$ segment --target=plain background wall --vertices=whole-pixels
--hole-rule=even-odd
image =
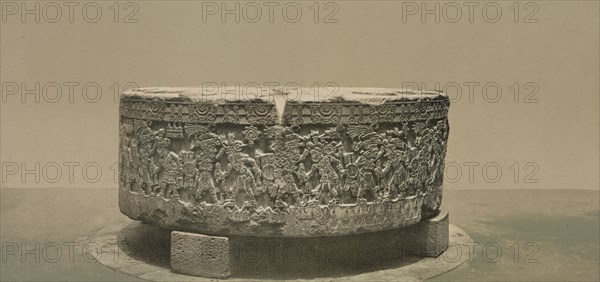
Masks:
[[[230,14],[222,24],[219,13],[203,19],[202,1],[132,1],[131,7],[119,1],[119,17],[115,24],[113,1],[95,1],[103,16],[95,23],[88,22],[80,13],[86,2],[77,2],[72,24],[68,18],[68,9],[63,2],[52,2],[62,6],[62,15],[58,23],[50,23],[56,7],[40,1],[40,22],[36,24],[34,15],[27,15],[23,23],[20,13],[9,15],[13,6],[4,1],[1,12],[6,16],[0,24],[0,78],[2,82],[2,102],[0,106],[0,156],[3,164],[1,187],[116,187],[114,172],[118,142],[118,105],[115,101],[115,82],[122,88],[128,81],[140,86],[196,86],[206,82],[234,84],[276,82],[309,85],[331,82],[341,86],[382,87],[399,87],[425,84],[425,88],[448,87],[448,94],[454,100],[450,109],[450,137],[447,156],[446,189],[599,189],[599,4],[595,1],[545,1],[519,5],[519,16],[515,24],[513,1],[495,1],[485,17],[482,13],[483,2],[474,8],[473,23],[469,22],[466,2],[338,1],[328,6],[320,1],[318,23],[314,23],[314,1],[296,2],[302,9],[302,16],[297,23],[288,22],[281,14],[282,1],[276,9],[273,23],[268,22],[267,7],[257,1],[263,12],[260,22],[250,23],[244,17],[243,7],[249,2],[240,2],[241,16],[238,24]],[[422,3],[431,9],[440,4],[438,24],[434,15],[421,15]],[[84,85],[88,85],[86,98],[94,100],[96,84],[103,93],[95,102],[86,101],[82,95]],[[500,87],[502,95],[497,102],[490,102],[496,95],[494,87],[483,92],[484,85]],[[335,23],[323,23],[323,18],[336,7]],[[124,17],[135,8],[136,23],[124,23]],[[461,7],[462,17],[455,23],[449,22],[455,17],[456,5]],[[40,83],[39,90],[26,96],[22,86],[33,88]],[[537,23],[525,23],[525,16],[533,12]],[[513,86],[519,82],[520,95],[515,103]],[[415,5],[420,9],[415,15],[402,16]],[[503,10],[497,22],[490,22],[496,17],[494,7],[499,7]],[[532,99],[524,99],[534,86],[538,89]],[[68,85],[77,84],[71,102]],[[473,97],[469,97],[469,84],[476,85]],[[88,8],[88,20],[94,18],[94,7]],[[55,85],[61,85],[61,98],[56,96]],[[247,6],[248,18],[253,17],[252,6]],[[22,175],[24,168],[35,171]],[[30,9],[37,2],[27,1]],[[103,175],[96,177],[98,167]],[[472,163],[472,179],[468,175]]]

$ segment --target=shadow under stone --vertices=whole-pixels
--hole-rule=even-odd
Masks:
[[[117,242],[119,249],[133,259],[149,264],[165,268],[170,268],[170,241],[171,231],[149,224],[139,222],[135,222],[128,225],[119,231],[117,235]]]
[[[364,234],[334,237],[300,238],[242,237],[236,236],[228,237],[230,242],[230,257],[232,261],[233,274],[230,278],[261,279],[307,279],[323,277],[344,277],[369,272],[397,268],[419,262],[422,258],[415,255],[422,252],[423,245],[406,240],[411,231],[411,227],[405,227],[400,236],[398,230],[393,230]],[[130,224],[118,232],[117,239],[118,245],[121,251],[136,260],[152,265],[167,269],[172,269],[170,265],[171,231],[149,224],[135,222]]]

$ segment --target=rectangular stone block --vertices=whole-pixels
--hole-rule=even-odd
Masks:
[[[173,231],[171,235],[171,265],[175,272],[191,275],[214,278],[228,278],[232,272],[232,262],[230,248],[230,240],[226,237],[209,236],[193,233]]]
[[[440,214],[433,218],[421,222],[416,226],[419,230],[421,243],[423,246],[421,256],[436,257],[442,254],[447,249],[449,242],[449,215],[447,211],[442,211]]]

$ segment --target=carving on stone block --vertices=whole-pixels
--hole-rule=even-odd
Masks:
[[[440,206],[448,127],[447,115],[449,103],[447,96],[437,94],[415,99],[390,99],[375,105],[358,101],[336,99],[320,102],[288,101],[282,119],[278,121],[274,104],[262,100],[209,102],[186,99],[155,99],[133,95],[124,95],[120,107],[120,186],[125,192],[153,205],[158,201],[177,202],[182,210],[202,220],[197,230],[223,231],[225,219],[236,228],[259,226],[275,229],[280,225],[300,224],[289,234],[352,233],[361,228],[384,229],[417,222],[424,212],[434,214]],[[161,219],[167,225],[176,226],[180,224]],[[194,230],[194,225],[181,227]]]

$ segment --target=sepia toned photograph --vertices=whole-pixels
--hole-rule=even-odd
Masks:
[[[600,0],[504,1],[298,0],[266,1],[136,0],[0,0],[0,281],[600,281]]]

